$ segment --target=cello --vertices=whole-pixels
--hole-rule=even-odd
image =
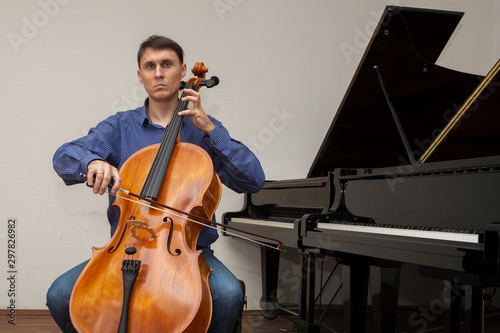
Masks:
[[[220,180],[214,170],[211,158],[203,149],[195,145],[178,141],[183,118],[177,113],[186,109],[188,103],[180,100],[161,143],[144,148],[131,155],[120,169],[122,187],[140,195],[119,195],[113,204],[120,212],[120,219],[115,234],[103,248],[92,248],[92,257],[80,275],[73,289],[70,300],[70,314],[73,325],[78,332],[206,332],[210,323],[212,312],[212,303],[208,279],[211,270],[201,252],[195,248],[200,231],[205,225],[191,222],[193,216],[205,221],[211,220],[220,200],[222,190]],[[216,77],[206,80],[205,73],[209,70],[201,63],[197,63],[191,72],[198,77],[188,80],[185,87],[197,90],[202,86],[213,87],[219,83]]]

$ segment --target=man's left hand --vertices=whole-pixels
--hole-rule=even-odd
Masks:
[[[188,101],[192,103],[192,110],[188,107],[186,110],[179,112],[179,116],[188,116],[191,120],[195,127],[209,135],[215,127],[215,125],[207,115],[203,109],[201,105],[200,93],[192,89],[184,89],[184,93],[188,96],[183,97],[181,101]]]

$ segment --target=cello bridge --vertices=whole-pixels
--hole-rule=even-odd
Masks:
[[[145,222],[144,221],[134,220],[128,220],[127,223],[130,229],[130,231],[133,237],[138,237],[139,233],[138,235],[137,229],[144,229],[148,231],[151,235],[153,237],[158,237],[158,235],[156,231]]]

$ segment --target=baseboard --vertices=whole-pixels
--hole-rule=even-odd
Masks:
[[[44,316],[51,316],[49,310],[47,309],[17,309],[15,310],[16,316]],[[8,315],[12,312],[11,311],[7,309],[0,309],[0,315]]]
[[[47,309],[16,309],[16,315],[25,316],[51,316],[49,310]],[[244,310],[242,315],[252,315],[261,314],[263,310]],[[0,316],[2,316],[10,314],[10,310],[6,309],[0,309]]]
[[[16,315],[35,316],[50,316],[50,313],[48,309],[16,309]],[[243,315],[257,315],[262,314],[262,310],[258,309],[248,310],[243,310]],[[419,308],[411,306],[402,306],[397,309],[403,311],[417,311]],[[10,310],[6,309],[0,309],[0,314],[1,316],[10,314]],[[331,312],[341,312],[343,309],[336,307],[330,309]],[[500,311],[500,308],[492,308],[491,311]],[[279,314],[285,314],[287,313],[281,310],[278,310]],[[371,307],[368,307],[367,310],[369,312],[372,310]]]

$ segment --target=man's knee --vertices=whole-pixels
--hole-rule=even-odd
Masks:
[[[49,309],[52,310],[58,307],[58,305],[60,302],[61,298],[61,294],[59,290],[57,283],[53,283],[47,292],[46,297],[46,304]]]
[[[224,293],[222,293],[224,299],[224,303],[231,304],[237,308],[243,303],[243,297],[244,297],[242,289],[240,284],[238,280],[237,279],[235,283],[228,284]]]

